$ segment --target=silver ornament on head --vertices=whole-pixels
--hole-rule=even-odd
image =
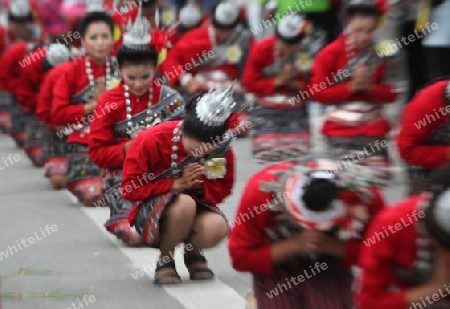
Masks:
[[[375,5],[375,1],[371,0],[350,0],[348,3],[349,6],[354,5]]]
[[[220,91],[209,92],[203,95],[199,100],[196,105],[196,114],[199,120],[205,125],[211,127],[218,127],[223,125],[231,115],[236,104],[233,98],[233,88],[236,82],[235,80],[229,87],[224,90]]]
[[[139,1],[138,13],[134,23],[132,23],[130,19],[127,26],[127,31],[123,37],[123,45],[135,48],[144,46],[148,46],[151,41],[150,29],[151,27],[149,22],[146,18],[142,16],[142,1]]]
[[[437,200],[436,203],[436,207],[434,211],[434,219],[435,219],[438,226],[445,231],[450,234],[450,224],[449,226],[450,218],[450,190],[446,190]]]
[[[53,66],[56,66],[69,60],[71,55],[71,53],[68,47],[62,44],[51,44],[46,55],[46,58],[49,64]]]
[[[192,27],[196,26],[200,22],[202,15],[200,10],[195,4],[189,3],[187,5],[180,10],[179,17],[180,24],[185,27]]]
[[[104,12],[105,10],[104,6],[104,1],[102,0],[86,0],[86,6],[85,13],[98,12]]]
[[[298,36],[305,22],[305,21],[300,15],[296,14],[291,14],[283,17],[280,21],[278,25],[278,32],[282,37],[289,38],[293,38]]]
[[[240,12],[239,8],[231,1],[227,0],[229,1],[224,1],[217,6],[215,12],[215,19],[221,24],[226,25],[230,25],[232,24],[238,19]]]
[[[31,10],[30,5],[28,0],[12,0],[9,5],[9,12],[12,16],[17,17],[24,17],[28,16],[31,12]]]

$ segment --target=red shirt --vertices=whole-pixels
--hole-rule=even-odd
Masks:
[[[123,168],[122,185],[123,199],[131,201],[144,201],[162,194],[168,193],[175,179],[170,178],[144,183],[143,179],[147,176],[147,179],[153,175],[156,177],[165,171],[171,168],[172,142],[174,128],[178,125],[179,121],[167,121],[141,133],[137,137],[131,144],[128,152],[126,156]],[[227,173],[223,179],[208,179],[202,176],[204,193],[203,197],[192,193],[191,195],[197,202],[204,203],[214,206],[224,201],[224,199],[230,195],[234,184],[235,162],[234,152],[231,147],[226,156],[226,165]],[[178,157],[177,162],[180,162],[186,158],[188,154],[179,140],[177,153]],[[129,190],[130,185],[135,189]],[[138,185],[140,182],[145,184],[140,186]]]
[[[184,71],[194,75],[206,69],[201,65],[205,58],[208,59],[208,52],[212,50],[213,47],[210,41],[208,30],[208,26],[202,26],[186,33],[181,40],[178,41],[173,48],[169,50],[167,57],[163,64],[161,66],[161,72],[165,72],[165,77],[170,84],[176,84]],[[225,64],[214,68],[228,74],[234,79],[239,78],[239,66],[232,64]]]
[[[16,94],[16,89],[19,82],[20,84],[20,73],[22,68],[29,64],[25,59],[24,59],[28,52],[28,43],[24,42],[19,42],[10,46],[10,47],[3,55],[0,61],[2,68],[0,71],[0,86],[1,84],[3,89],[11,93]]]
[[[263,69],[268,66],[274,64],[274,53],[276,38],[276,36],[271,36],[256,43],[252,48],[248,57],[242,79],[242,83],[246,88],[250,92],[261,95],[270,95],[276,92],[293,92],[285,87],[277,89],[275,88],[274,83],[276,76],[270,77],[265,77],[263,74]],[[301,79],[301,74],[297,74],[296,78]],[[279,56],[283,58],[283,55]]]
[[[71,104],[71,100],[74,95],[78,94],[82,91],[87,89],[90,85],[89,79],[86,72],[85,61],[85,57],[68,63],[58,80],[53,91],[52,116],[54,125],[66,128],[81,124],[82,125],[87,124],[93,119],[92,115],[85,115],[84,106],[87,102],[78,104]],[[70,134],[67,140],[68,143],[77,143],[89,145],[89,133],[85,133],[77,130]],[[106,65],[100,67],[90,60],[92,74],[95,80],[101,77],[105,77],[106,69]]]
[[[350,82],[344,82],[337,84],[334,79],[334,76],[343,77],[342,70],[347,66],[347,56],[345,39],[343,35],[320,51],[315,59],[312,71],[311,84],[317,86],[325,83],[326,87],[321,87],[316,91],[312,91],[312,98],[322,104],[335,104],[341,102],[350,102],[361,101],[381,104],[394,102],[396,98],[396,94],[391,86],[381,85],[386,69],[386,62],[384,62],[375,70],[371,76],[375,84],[372,85],[371,93],[360,93],[352,94],[350,91]],[[352,127],[346,126],[326,120],[322,129],[323,134],[329,136],[344,136],[348,137],[361,135],[372,136],[384,136],[390,129],[390,125],[386,119],[383,119],[366,126]]]
[[[5,27],[4,26],[0,26],[0,56],[10,47],[12,43],[16,40],[14,36],[11,32],[7,31]],[[9,45],[5,46],[5,42],[6,44],[8,41]],[[6,35],[8,36],[6,40],[5,38],[5,34]]]
[[[126,107],[124,94],[123,81],[120,85],[106,92],[99,98],[94,115],[94,119],[91,124],[89,153],[90,157],[100,168],[111,169],[122,169],[125,158],[124,145],[131,139],[127,138],[122,138],[116,143],[115,138],[114,125],[126,119]],[[129,92],[131,101],[132,115],[134,115],[148,109],[148,90],[143,96],[137,97]],[[153,93],[153,98],[152,105],[159,103],[159,98],[162,86],[158,83],[152,83]],[[110,112],[104,113],[105,110]]]
[[[406,303],[406,290],[412,287],[399,280],[394,271],[397,266],[407,270],[412,266],[417,254],[417,248],[416,244],[417,238],[416,223],[426,215],[418,210],[418,203],[421,197],[419,196],[414,196],[384,210],[374,218],[367,234],[370,237],[366,239],[368,245],[362,247],[360,260],[358,266],[361,267],[361,274],[357,280],[356,308],[363,309],[405,309],[413,307]],[[389,291],[390,286],[396,286],[402,290],[395,292]],[[390,235],[385,237],[376,236],[384,233]],[[389,226],[396,228],[391,232]]]
[[[265,210],[260,207],[260,212],[248,220],[240,220],[243,218],[250,217],[249,209],[263,205],[270,206],[269,202],[278,197],[271,193],[262,192],[260,188],[260,182],[278,181],[278,178],[270,172],[275,171],[287,170],[294,164],[291,162],[283,162],[268,167],[257,173],[251,178],[247,184],[237,210],[229,240],[229,250],[233,267],[238,271],[270,276],[274,275],[275,267],[271,256],[272,243],[267,241],[266,228],[272,227],[276,222],[276,218],[277,212],[272,211],[266,207]],[[361,240],[351,240],[346,243],[346,251],[342,266],[349,267],[356,264],[362,244]],[[380,210],[384,207],[384,201],[379,191],[371,189],[375,196],[371,204],[367,206],[368,212],[371,219]]]
[[[436,82],[420,91],[404,108],[400,124],[400,131],[397,137],[397,144],[400,156],[407,162],[413,165],[423,167],[430,170],[436,169],[448,163],[450,158],[449,155],[449,145],[430,145],[430,138],[434,131],[448,124],[449,118],[450,107],[446,108],[447,103],[446,96],[446,86],[450,80],[446,80]]]
[[[39,92],[41,84],[44,80],[48,72],[44,70],[44,65],[45,57],[47,52],[44,48],[40,48],[29,55],[23,61],[29,61],[29,63],[21,69],[20,76],[20,81],[16,87],[16,94],[18,101],[21,105],[26,113],[35,113],[37,104],[37,99]]]
[[[60,75],[64,72],[65,68],[69,63],[69,62],[61,64],[51,70],[44,78],[39,90],[37,101],[36,113],[37,117],[49,127],[55,129],[53,122],[52,113],[53,91],[58,80]]]

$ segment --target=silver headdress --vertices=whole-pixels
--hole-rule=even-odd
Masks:
[[[104,1],[102,0],[86,0],[86,6],[85,13],[98,12],[102,12],[106,11],[103,5]]]
[[[28,16],[31,12],[31,10],[30,5],[28,0],[12,0],[9,5],[9,12],[12,16],[17,17],[24,17]]]
[[[202,15],[200,10],[196,5],[192,3],[188,3],[187,5],[180,10],[179,16],[180,24],[184,27],[188,28],[196,26],[201,21]]]
[[[299,36],[303,27],[305,23],[305,21],[300,15],[296,14],[291,14],[283,17],[280,21],[278,25],[278,32],[282,37],[287,38],[293,38]]]
[[[49,64],[53,66],[56,66],[69,60],[71,55],[71,53],[68,47],[63,44],[51,44],[48,49],[46,56],[46,58]]]
[[[202,96],[199,100],[196,105],[196,114],[198,118],[204,124],[210,127],[217,127],[223,125],[229,117],[233,111],[236,104],[233,98],[233,92],[232,90],[236,82],[233,82],[229,87],[224,90],[220,91],[209,92]]]
[[[447,190],[438,198],[436,202],[436,206],[434,214],[434,219],[435,219],[438,226],[445,231],[450,234],[450,227],[448,223],[450,222],[450,190]]]
[[[230,25],[234,23],[238,19],[240,12],[239,7],[236,6],[232,1],[228,0],[224,1],[217,6],[214,15],[216,20],[221,24],[226,25]]]
[[[142,1],[139,1],[138,13],[133,25],[130,19],[127,26],[127,31],[123,37],[123,44],[127,46],[132,47],[147,46],[151,42],[150,25],[149,21],[144,17],[142,17]]]

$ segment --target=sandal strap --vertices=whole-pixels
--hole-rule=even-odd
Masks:
[[[159,261],[158,260],[157,265],[155,272],[157,272],[162,269],[167,268],[172,268],[176,270],[175,262],[173,261],[172,261],[168,263],[162,263]]]
[[[195,262],[201,262],[206,263],[207,261],[205,257],[203,255],[199,254],[196,254],[192,255],[184,255],[184,262],[186,266],[187,266]]]

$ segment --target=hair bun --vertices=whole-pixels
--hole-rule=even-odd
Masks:
[[[332,201],[337,198],[340,193],[342,189],[332,182],[326,179],[314,179],[311,183],[308,188],[306,188],[304,193],[302,199],[308,209],[314,211],[323,211],[328,209]]]

